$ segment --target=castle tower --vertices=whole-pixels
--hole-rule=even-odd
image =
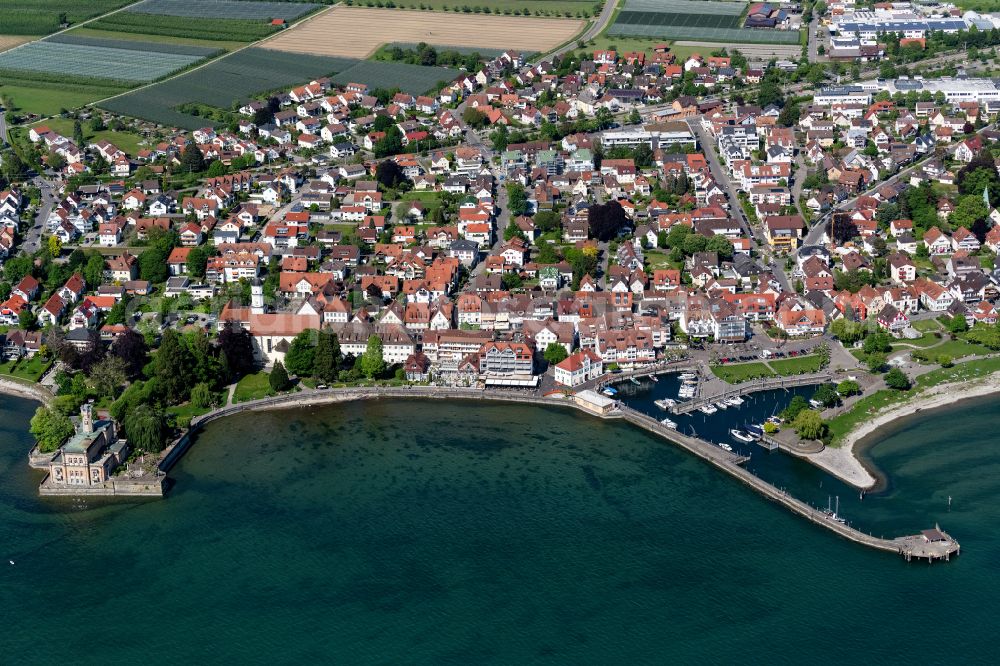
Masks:
[[[81,406],[81,424],[80,429],[82,434],[91,434],[94,432],[93,409],[93,405],[90,403],[86,403]]]
[[[251,313],[256,314],[264,314],[264,304],[262,283],[259,279],[255,279],[251,284]]]

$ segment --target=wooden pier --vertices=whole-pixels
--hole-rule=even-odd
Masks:
[[[742,383],[717,394],[706,396],[683,402],[679,402],[671,408],[673,414],[685,414],[694,411],[707,404],[714,404],[729,398],[741,396],[756,392],[779,389],[784,389],[819,384],[830,381],[831,375],[825,373],[799,376],[768,378]]]

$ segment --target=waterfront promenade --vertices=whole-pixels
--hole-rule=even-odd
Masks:
[[[668,429],[653,418],[619,403],[614,410],[598,418],[621,419],[667,440],[739,480],[757,492],[813,523],[830,530],[839,536],[873,549],[900,554],[906,559],[948,560],[961,551],[958,542],[937,528],[913,535],[890,539],[878,538],[837,521],[826,513],[813,507],[754,475],[742,466],[748,459],[726,451],[706,440]],[[192,420],[190,431],[168,448],[159,467],[166,473],[183,455],[192,442],[192,435],[205,425],[215,420],[248,411],[305,407],[367,399],[441,399],[508,402],[546,406],[567,406],[595,416],[575,401],[570,394],[553,394],[548,397],[511,390],[504,391],[420,386],[400,387],[363,387],[332,389],[273,397],[222,407]]]

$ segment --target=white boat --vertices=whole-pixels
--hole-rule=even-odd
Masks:
[[[710,404],[704,404],[698,408],[699,410],[707,415],[715,414],[718,410],[716,407]]]
[[[731,406],[738,406],[743,405],[745,401],[739,396],[735,396],[726,400],[726,403]]]
[[[729,432],[735,439],[741,442],[749,443],[753,441],[753,437],[750,435],[738,429],[730,429]]]
[[[672,406],[668,403],[668,399],[654,400],[654,405],[661,409],[665,410]]]
[[[725,450],[732,453],[733,449],[729,444],[722,442],[723,443],[718,443],[718,446],[724,450]]]
[[[639,380],[638,380],[634,377],[630,377],[630,380],[634,385],[639,386],[640,384]]]
[[[664,418],[659,422],[668,428],[673,429],[677,429],[677,423],[669,418]]]
[[[775,425],[780,425],[782,421],[781,421],[780,417],[775,416],[771,416],[767,418],[767,422],[769,422]]]
[[[693,380],[697,379],[697,373],[686,372],[679,375],[680,379],[685,380]]]
[[[649,378],[652,382],[657,383],[659,381],[656,375],[649,375]]]
[[[728,409],[728,404],[724,401],[720,401],[714,404],[719,409],[724,410]]]

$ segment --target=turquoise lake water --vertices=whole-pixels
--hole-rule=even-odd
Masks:
[[[887,492],[863,498],[813,468],[780,453],[753,452],[757,472],[815,504],[839,493],[843,512],[860,528],[893,536],[940,524],[962,542],[963,554],[949,564],[919,564],[857,546],[803,521],[665,442],[637,429],[554,408],[424,402],[374,402],[245,415],[211,424],[171,475],[177,481],[165,501],[41,500],[25,461],[32,403],[0,395],[0,664],[115,663],[559,664],[663,663],[993,663],[991,644],[1000,608],[1000,443],[994,435],[1000,412],[995,399],[922,416],[898,427],[870,455],[892,478]]]

